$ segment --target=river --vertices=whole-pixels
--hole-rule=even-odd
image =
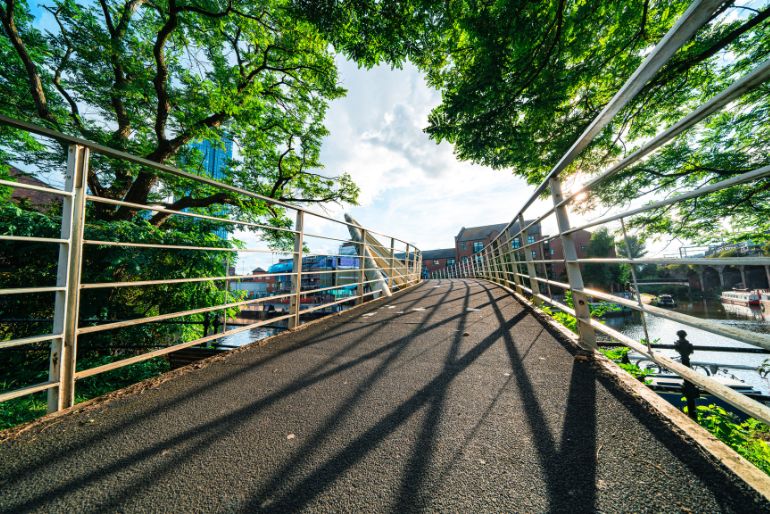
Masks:
[[[709,365],[718,364],[718,375],[739,380],[766,394],[770,394],[770,379],[761,377],[757,370],[770,355],[762,354],[730,353],[698,350],[698,346],[715,346],[737,348],[756,348],[751,345],[662,318],[654,316],[647,316],[647,326],[651,340],[663,344],[673,344],[677,339],[676,331],[683,330],[687,333],[687,338],[695,347],[695,351],[690,358],[693,364]],[[723,305],[720,301],[710,300],[694,302],[681,301],[674,310],[696,317],[715,321],[719,323],[754,332],[770,333],[770,312],[766,313],[759,309],[730,305]],[[639,313],[635,312],[631,315],[605,319],[606,324],[628,336],[638,340],[646,338]],[[674,350],[659,350],[660,352],[673,356],[679,356]]]

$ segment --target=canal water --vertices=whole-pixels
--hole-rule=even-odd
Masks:
[[[259,327],[224,337],[217,342],[219,347],[231,349],[237,347],[243,346],[250,343],[261,340],[279,333],[284,329],[267,327]]]
[[[692,364],[707,366],[712,372],[716,369],[717,376],[735,379],[743,382],[766,394],[770,394],[770,378],[761,376],[758,369],[766,359],[770,358],[770,354],[733,353],[698,350],[698,346],[715,346],[735,348],[755,348],[754,346],[723,336],[715,334],[655,316],[646,316],[647,324],[650,337],[653,343],[672,344],[677,340],[677,331],[684,330],[687,334],[687,338],[695,347],[695,351],[690,357]],[[708,300],[693,302],[681,301],[674,310],[696,317],[754,332],[770,333],[770,312],[765,313],[761,309],[722,304],[720,301]],[[640,314],[636,312],[627,316],[604,319],[607,325],[637,340],[643,340],[645,336]],[[656,350],[671,356],[679,356],[674,350]],[[696,368],[705,374],[705,370]],[[634,361],[634,354],[629,355]]]

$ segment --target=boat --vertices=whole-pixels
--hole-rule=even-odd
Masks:
[[[720,299],[722,303],[749,306],[759,306],[760,304],[761,297],[759,293],[755,291],[745,290],[734,290],[730,291],[726,291],[722,292]]]
[[[676,302],[672,296],[668,294],[662,294],[655,297],[651,303],[655,306],[665,308],[673,308],[676,306]]]

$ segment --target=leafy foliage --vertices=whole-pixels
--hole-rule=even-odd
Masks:
[[[751,418],[741,422],[731,413],[716,405],[712,404],[707,406],[698,406],[698,423],[745,458],[770,476],[770,427],[755,419]]]
[[[155,161],[172,163],[202,173],[202,154],[189,146],[191,142],[233,140],[238,150],[224,181],[263,195],[286,201],[311,202],[356,202],[358,189],[346,173],[322,174],[319,156],[321,141],[327,132],[323,124],[328,102],[343,95],[328,41],[310,24],[290,14],[287,3],[279,0],[255,4],[241,0],[204,0],[192,1],[102,0],[80,4],[74,0],[57,0],[47,8],[57,23],[57,31],[45,32],[36,29],[26,1],[5,0],[0,6],[3,36],[0,41],[2,99],[0,113],[35,122]],[[161,176],[142,167],[97,156],[93,157],[87,182],[92,194],[139,203],[153,202],[178,210],[229,205],[246,220],[266,219],[278,225],[285,225],[284,210],[214,188],[191,187],[190,182]],[[10,129],[0,131],[0,143],[9,158],[43,167],[45,162],[61,163],[66,154],[56,144],[43,143]],[[129,220],[136,214],[130,208],[99,205],[93,215],[104,220]],[[169,215],[160,213],[150,219],[155,226],[164,223]]]

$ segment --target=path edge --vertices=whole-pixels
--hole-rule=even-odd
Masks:
[[[43,430],[57,422],[60,418],[78,413],[95,409],[103,406],[114,400],[138,393],[149,388],[155,388],[168,381],[206,367],[216,362],[222,361],[232,356],[257,347],[262,347],[272,343],[283,336],[297,333],[333,319],[359,311],[363,311],[394,299],[426,282],[422,278],[420,281],[395,292],[390,296],[382,296],[359,305],[355,305],[349,309],[314,320],[309,321],[297,327],[244,345],[238,348],[199,360],[169,371],[74,405],[68,408],[46,414],[40,417],[10,428],[0,430],[0,444],[11,441],[27,431],[34,430]]]
[[[749,486],[759,495],[770,502],[770,477],[675,407],[623,370],[614,362],[596,350],[591,356],[598,371],[610,379],[624,392],[643,405],[649,407],[651,412],[659,418],[679,436],[696,445],[713,463],[736,476]],[[557,322],[541,309],[534,305],[525,297],[508,287],[486,279],[477,279],[489,282],[505,290],[516,298],[541,321],[557,331],[564,341],[580,354],[586,352],[578,345],[578,338],[576,334]]]

